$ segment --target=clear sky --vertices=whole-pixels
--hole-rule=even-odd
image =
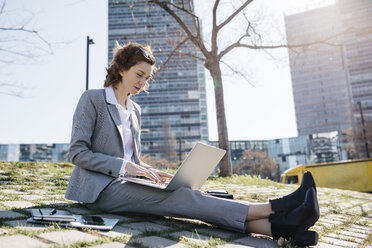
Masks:
[[[79,97],[85,89],[86,59],[86,35],[91,36],[96,44],[90,46],[90,88],[102,88],[107,63],[107,1],[99,0],[73,0],[57,1],[35,0],[7,0],[5,8],[7,21],[0,18],[0,24],[16,24],[29,19],[27,28],[39,30],[43,37],[52,43],[53,54],[46,54],[35,49],[35,53],[44,55],[36,60],[20,60],[18,64],[0,65],[0,84],[5,82],[22,84],[24,89],[22,98],[0,94],[0,143],[68,143],[70,139],[72,116]],[[292,137],[297,135],[289,69],[286,57],[287,50],[275,51],[275,60],[263,52],[254,53],[239,49],[226,58],[227,62],[241,69],[250,79],[249,83],[240,78],[234,77],[229,70],[224,69],[225,105],[230,140],[272,139],[286,137]],[[282,11],[303,6],[306,1],[292,0],[283,1],[269,0],[256,0],[255,4],[274,17],[284,34]],[[213,86],[209,73],[206,70],[209,128],[209,140],[216,140],[217,136]],[[194,0],[197,8],[205,10],[204,1]],[[208,31],[208,19],[202,19],[204,32]],[[3,32],[0,35],[0,41],[7,39]],[[234,27],[236,31],[240,27]]]

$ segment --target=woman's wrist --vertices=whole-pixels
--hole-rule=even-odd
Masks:
[[[121,166],[121,168],[119,174],[120,175],[124,175],[126,171],[126,167],[128,162],[127,160],[124,160]]]

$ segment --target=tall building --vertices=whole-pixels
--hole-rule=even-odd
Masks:
[[[315,44],[304,48],[290,49],[289,54],[297,123],[299,135],[348,129],[361,123],[361,112],[358,106],[360,103],[364,118],[368,121],[372,121],[372,0],[357,0],[353,1],[343,0],[336,0],[332,5],[325,7],[286,16],[285,19],[288,44],[308,43],[315,41],[325,41],[321,44]]]
[[[331,131],[347,129],[352,126],[352,97],[350,91],[345,63],[344,54],[342,46],[335,46],[324,44],[315,44],[307,47],[289,49],[289,54],[295,110],[298,133],[300,135],[308,135],[314,133],[331,132]],[[333,5],[296,14],[289,15],[285,17],[287,40],[289,44],[306,44],[311,42],[324,40],[326,42],[334,44],[342,44],[343,40],[343,36],[338,34],[342,33],[343,28],[339,18],[339,14],[338,5]],[[333,36],[335,36],[331,39],[326,39]]]
[[[308,136],[300,136],[296,137],[286,138],[271,140],[267,140],[268,151],[268,155],[276,160],[279,165],[280,174],[281,173],[288,169],[293,168],[299,165],[305,165],[310,163],[310,157],[309,140]]]
[[[69,162],[68,151],[69,147],[69,143],[61,143],[57,144],[0,144],[0,161],[24,161],[47,162],[52,162],[56,163],[65,162]]]
[[[282,173],[286,170],[301,165],[317,164],[318,163],[331,162],[348,159],[346,151],[344,150],[345,144],[342,136],[342,132],[328,132],[326,133],[317,133],[308,135],[270,140],[250,140],[230,141],[230,146],[232,157],[232,161],[233,165],[236,165],[243,154],[245,150],[252,150],[256,152],[265,153],[270,157],[275,159],[276,162],[279,167],[279,172]],[[210,141],[209,144],[218,147],[218,141]]]
[[[243,154],[245,150],[252,150],[256,152],[265,153],[270,157],[275,159],[281,173],[288,169],[293,168],[299,165],[305,165],[325,162],[329,162],[348,159],[346,152],[344,150],[345,144],[343,140],[341,132],[332,132],[328,133],[314,134],[310,135],[270,140],[246,140],[230,141],[230,146],[232,157],[232,162],[235,166]],[[64,162],[70,162],[68,154],[69,143],[59,143],[57,144],[0,144],[0,161],[24,161],[47,162],[59,163]],[[209,141],[208,144],[218,147],[218,141]]]
[[[339,0],[338,5],[340,13],[340,20],[343,26],[347,31],[344,35],[344,40],[343,42],[345,54],[345,62],[347,66],[350,86],[353,100],[354,116],[355,116],[356,124],[360,123],[360,111],[358,107],[358,102],[360,102],[363,111],[363,115],[366,120],[372,121],[372,0],[355,0],[351,1],[347,0]]]
[[[231,153],[232,160],[232,164],[236,164],[236,163],[243,154],[244,150],[252,150],[256,152],[268,153],[268,147],[267,143],[269,143],[265,140],[241,140],[237,141],[229,141]],[[209,144],[213,146],[218,147],[220,142],[216,141],[209,141]]]
[[[2,144],[0,144],[0,161],[7,161],[8,149],[8,145]]]
[[[163,69],[155,76],[155,80],[150,87],[148,95],[143,92],[131,98],[142,107],[142,153],[157,157],[164,157],[172,161],[183,159],[186,152],[190,151],[196,141],[208,141],[207,116],[206,94],[203,63],[192,57],[175,55]],[[109,0],[108,44],[109,62],[112,58],[112,53],[116,39],[120,43],[125,43],[133,41],[144,44],[151,44],[157,61],[157,67],[166,60],[183,35],[181,29],[171,16],[158,7],[145,1]],[[187,13],[175,10],[184,22],[191,28],[193,27],[192,19]],[[187,43],[182,47],[183,51],[198,53],[191,43]],[[190,0],[190,4],[184,4],[192,7],[194,1]]]
[[[20,144],[20,156],[19,160],[22,161],[34,161],[38,162],[43,161],[52,161],[53,153],[52,148],[53,150],[54,145],[52,144]]]

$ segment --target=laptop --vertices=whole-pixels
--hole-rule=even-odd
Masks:
[[[145,179],[128,176],[126,175],[120,178],[126,181],[143,185],[156,188],[167,190],[175,190],[181,187],[186,187],[195,190],[199,190],[216,167],[226,152],[225,150],[199,142],[198,141],[181,165],[169,183],[158,183],[154,182],[149,179]]]

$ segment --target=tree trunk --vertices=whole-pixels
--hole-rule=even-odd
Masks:
[[[221,70],[219,64],[219,62],[215,62],[215,63],[207,65],[206,66],[210,73],[213,79],[214,84],[215,98],[216,109],[219,144],[219,148],[226,150],[226,153],[220,163],[220,176],[224,177],[232,175],[231,155],[229,142],[227,128],[225,112],[224,101],[223,87],[221,74]]]

